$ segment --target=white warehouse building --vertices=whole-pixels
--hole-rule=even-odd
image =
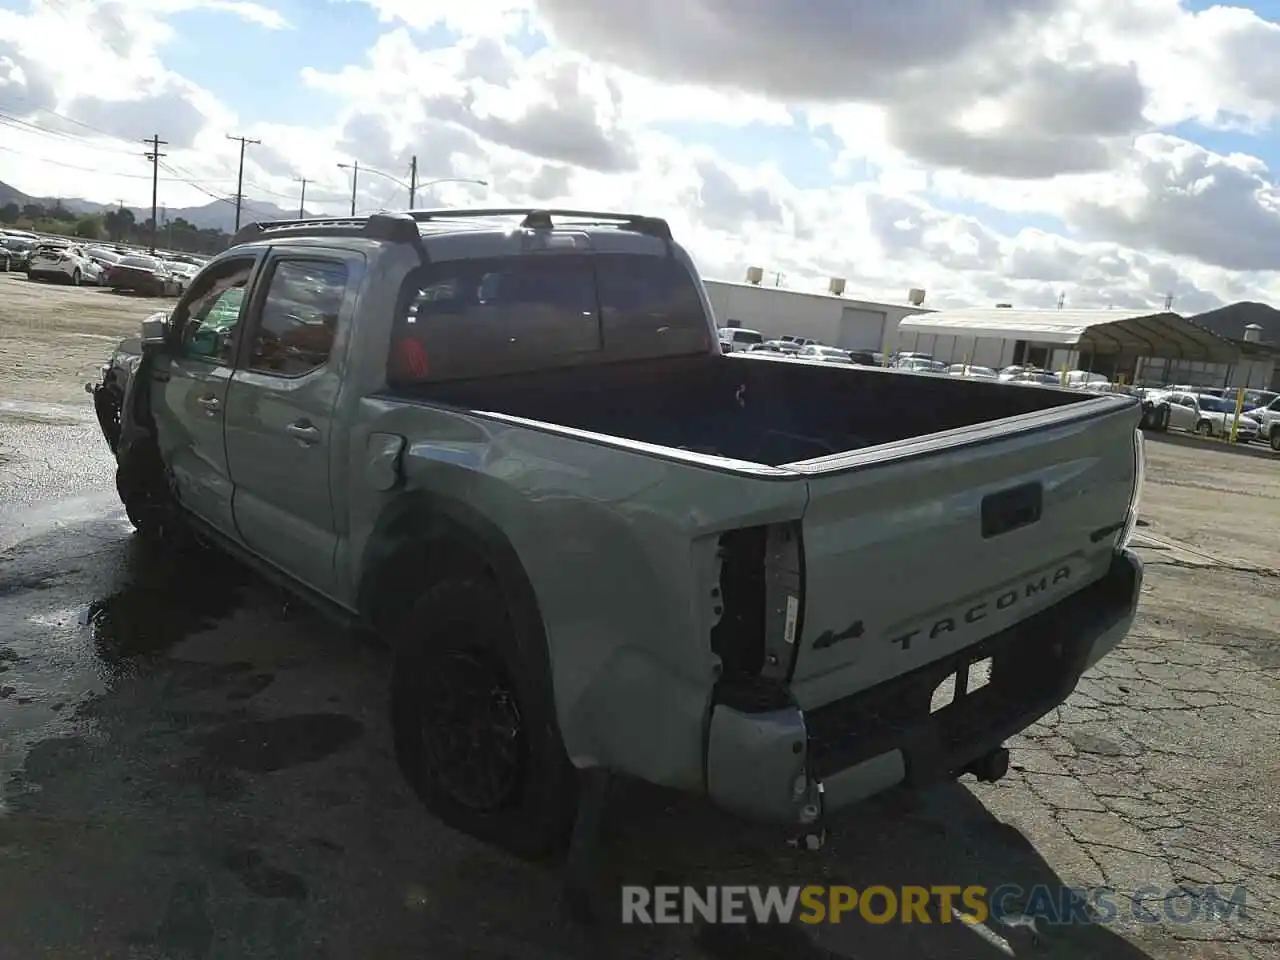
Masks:
[[[924,297],[924,290],[912,290],[902,303],[891,303],[859,300],[843,296],[844,280],[832,280],[828,294],[759,285],[759,268],[752,268],[747,275],[758,282],[704,281],[718,327],[739,327],[759,331],[767,340],[786,335],[812,339],[827,345],[844,349],[882,352],[892,347],[902,317],[930,312],[919,306]]]

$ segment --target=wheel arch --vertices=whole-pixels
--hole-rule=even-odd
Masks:
[[[454,498],[418,491],[404,493],[382,510],[363,550],[356,596],[357,613],[383,636],[394,630],[400,618],[407,614],[412,603],[429,585],[459,574],[491,575],[507,607],[524,661],[538,669],[550,692],[551,664],[544,623],[533,585],[514,546],[504,532],[479,510]]]

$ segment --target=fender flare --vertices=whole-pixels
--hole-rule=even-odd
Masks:
[[[538,670],[550,696],[552,672],[545,626],[535,592],[520,557],[505,533],[476,508],[453,498],[412,490],[401,495],[382,510],[363,550],[356,599],[357,613],[376,629],[390,627],[389,617],[378,613],[388,592],[400,593],[405,607],[431,582],[477,566],[491,572],[506,603],[524,661]]]

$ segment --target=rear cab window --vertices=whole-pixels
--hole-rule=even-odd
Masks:
[[[527,371],[581,363],[701,353],[712,345],[698,289],[688,271],[674,256],[627,253],[592,254],[530,254],[436,262],[410,276],[402,294],[388,362],[388,384],[401,385]]]

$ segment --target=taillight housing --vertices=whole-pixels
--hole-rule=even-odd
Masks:
[[[1145,480],[1146,457],[1145,452],[1145,440],[1141,429],[1135,429],[1133,438],[1134,478],[1125,522],[1116,540],[1115,549],[1118,553],[1129,546],[1136,532],[1139,515],[1142,488]]]

